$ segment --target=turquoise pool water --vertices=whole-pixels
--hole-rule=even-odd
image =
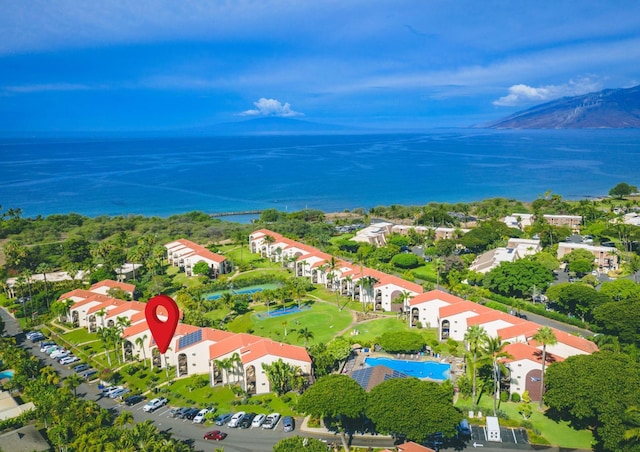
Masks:
[[[6,370],[0,372],[0,380],[5,379],[5,378],[12,379],[14,375],[14,370]]]
[[[441,363],[433,361],[411,361],[379,357],[367,357],[364,363],[370,366],[382,365],[398,371],[410,376],[420,378],[428,378],[436,380],[445,380],[449,379],[450,371],[450,364],[446,363]]]
[[[209,300],[213,300],[218,299],[221,295],[225,293],[240,294],[250,294],[258,292],[269,289],[273,290],[279,288],[280,286],[276,284],[264,284],[260,285],[250,286],[242,288],[230,290],[218,291],[211,293],[205,294],[205,299]]]

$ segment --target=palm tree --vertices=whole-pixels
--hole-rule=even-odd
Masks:
[[[309,338],[313,340],[314,336],[313,332],[306,327],[299,330],[298,331],[298,338],[300,338],[304,339],[304,346],[306,349]]]
[[[146,353],[144,345],[146,341],[148,338],[147,334],[144,334],[143,336],[136,338],[135,342],[138,347],[142,350],[143,356],[143,360],[146,366]]]
[[[108,362],[110,368],[111,366],[110,351],[109,344],[111,341],[111,329],[102,327],[98,329],[98,335],[105,349]]]
[[[114,421],[113,425],[117,427],[124,427],[122,426],[133,424],[134,420],[132,413],[128,411],[124,410],[119,414]]]
[[[83,381],[81,377],[76,373],[72,373],[72,374],[66,377],[63,382],[64,386],[68,388],[73,391],[74,396],[77,396],[76,391],[79,385],[83,383]]]
[[[49,308],[49,295],[48,288],[47,273],[51,271],[52,267],[48,264],[46,263],[42,263],[37,266],[36,271],[41,274],[43,275],[43,279],[44,283],[46,297],[47,311]]]
[[[494,417],[497,413],[497,399],[499,398],[500,390],[500,374],[502,370],[507,371],[500,360],[504,358],[514,358],[509,353],[504,350],[504,347],[509,344],[507,342],[503,342],[500,336],[494,337],[487,336],[484,342],[484,345],[482,351],[485,356],[485,361],[491,365],[493,374],[494,386],[494,393],[493,397],[494,401]]]
[[[467,342],[468,351],[473,354],[472,369],[472,402],[474,406],[477,402],[476,400],[477,386],[477,363],[478,353],[481,349],[481,345],[487,341],[488,336],[484,328],[479,325],[473,325],[468,328],[463,339]]]
[[[270,260],[271,251],[270,246],[271,248],[271,244],[275,243],[275,239],[274,237],[270,235],[266,235],[263,240],[263,241],[267,246],[267,256]]]
[[[555,345],[558,341],[556,336],[552,329],[548,326],[544,326],[539,329],[535,335],[531,338],[542,345],[542,372],[540,380],[540,394],[539,409],[542,409],[543,404],[544,384],[544,380],[546,361],[546,349],[547,345]]]
[[[627,441],[631,442],[636,443],[640,442],[640,408],[636,405],[632,405],[626,408],[623,419],[623,423],[626,428],[625,429],[623,438]]]

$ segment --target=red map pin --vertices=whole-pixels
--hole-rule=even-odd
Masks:
[[[164,354],[168,348],[177,326],[179,318],[179,308],[172,298],[163,294],[161,294],[154,297],[147,302],[145,309],[145,316],[151,332],[160,352]],[[165,308],[167,312],[167,321],[162,321],[158,316],[157,311],[159,307]]]

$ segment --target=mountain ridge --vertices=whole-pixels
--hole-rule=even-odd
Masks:
[[[595,128],[640,128],[640,85],[629,88],[606,89],[600,91],[577,96],[561,98],[520,111],[497,121],[488,124],[482,127],[497,129],[572,129]]]

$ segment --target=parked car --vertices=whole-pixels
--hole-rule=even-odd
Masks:
[[[130,406],[136,405],[138,403],[144,400],[146,398],[138,393],[137,395],[133,395],[126,398],[124,400],[125,405]]]
[[[91,367],[87,364],[80,364],[73,367],[73,370],[78,373],[84,371],[85,371]]]
[[[46,349],[52,346],[56,345],[55,342],[51,341],[45,341],[40,344],[40,350],[41,352],[45,352]]]
[[[183,413],[187,411],[190,408],[181,407],[177,407],[179,408],[175,408],[171,409],[169,413],[170,417],[178,418],[182,418],[183,417]]]
[[[281,415],[278,413],[272,413],[268,415],[267,415],[263,423],[262,424],[262,428],[265,429],[273,429],[277,424],[280,419]]]
[[[193,419],[194,424],[195,423],[204,423],[207,414],[215,412],[215,408],[206,408],[200,410]]]
[[[167,404],[168,400],[166,398],[162,397],[160,398],[155,398],[151,400],[144,405],[143,407],[143,411],[148,412],[152,412],[161,407]]]
[[[295,422],[293,417],[289,416],[285,416],[283,419],[283,428],[284,432],[290,432],[294,430],[295,428]]]
[[[252,422],[251,426],[256,428],[261,426],[265,420],[266,419],[266,415],[262,414],[257,414],[254,418]]]
[[[471,428],[469,423],[467,419],[462,419],[462,420],[457,427],[458,435],[463,438],[471,438],[472,434]]]
[[[195,417],[200,411],[198,408],[191,408],[185,413],[184,418],[184,419],[191,420],[193,420]]]
[[[227,413],[219,415],[216,419],[215,422],[216,425],[221,426],[229,422],[233,415],[233,413]]]
[[[240,422],[246,413],[244,411],[240,411],[240,412],[234,414],[229,421],[228,426],[229,427],[234,428],[238,427],[239,422]]]
[[[204,439],[207,440],[214,440],[218,441],[223,440],[227,437],[227,433],[219,431],[220,430],[214,430],[204,434]]]
[[[90,369],[85,371],[80,375],[88,381],[97,378],[98,371],[95,369]]]
[[[73,355],[69,355],[59,360],[60,364],[65,365],[71,364],[76,362],[79,361],[79,358]]]
[[[27,338],[33,342],[36,342],[44,340],[45,338],[44,334],[38,331],[34,332],[27,333]]]
[[[58,360],[65,357],[69,356],[72,353],[68,350],[64,349],[60,349],[54,352],[50,355],[52,359]]]
[[[58,350],[63,347],[56,344],[55,344],[45,348],[44,353],[48,355]]]
[[[130,389],[126,388],[122,388],[120,389],[119,389],[110,393],[109,398],[110,398],[114,399],[122,397],[126,394],[130,392]]]
[[[107,397],[110,397],[111,393],[124,388],[124,386],[106,386],[108,387],[103,387],[101,390],[102,394]]]
[[[244,415],[242,419],[241,419],[239,423],[239,427],[245,429],[250,428],[255,417],[256,417],[256,413],[251,412]]]

